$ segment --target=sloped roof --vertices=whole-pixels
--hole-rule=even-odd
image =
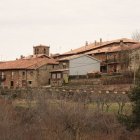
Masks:
[[[67,59],[67,61],[78,58],[84,56],[86,56],[92,59],[100,62],[101,61],[95,58],[85,54],[80,54],[82,55],[74,55],[60,59],[58,60],[61,61],[66,61]]]
[[[36,58],[52,58],[50,57],[45,54],[37,54],[35,55],[31,55],[24,57],[23,55],[23,59],[27,59]]]
[[[131,45],[132,46],[124,45],[123,47],[119,46],[107,47],[95,50],[91,51],[90,51],[84,54],[92,54],[105,53],[118,52],[122,50],[132,50],[140,48],[140,42],[139,44]]]
[[[132,45],[130,49],[135,50],[140,49],[140,43],[137,43],[139,44]]]
[[[41,45],[33,46],[35,48],[41,47],[44,48],[44,47],[49,48],[51,46],[48,46],[40,44]]]
[[[12,61],[7,61],[3,63],[0,63],[0,70],[4,70],[19,69],[36,69],[46,64],[58,64],[54,59],[50,58],[43,57],[45,58],[41,58],[35,57],[37,58],[24,59],[20,59]]]
[[[65,55],[74,54],[86,51],[90,51],[90,50],[99,48],[113,43],[120,43],[121,40],[125,43],[132,43],[136,44],[139,42],[133,41],[135,40],[125,38],[121,38],[121,39],[118,39],[110,41],[102,42],[101,44],[99,43],[98,42],[96,46],[95,43],[92,43],[86,46],[83,46],[79,48],[72,50],[61,55]]]
[[[79,57],[81,55],[71,55],[73,56],[68,56],[60,59],[57,61],[67,61],[71,59]]]

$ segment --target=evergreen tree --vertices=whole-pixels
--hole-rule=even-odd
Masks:
[[[119,115],[119,120],[124,124],[125,124],[128,130],[140,129],[140,68],[139,68],[136,75],[136,86],[135,84],[129,95],[129,98],[132,104],[132,112],[130,116],[122,115],[123,114]]]

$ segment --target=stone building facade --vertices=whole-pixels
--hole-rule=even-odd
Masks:
[[[71,57],[76,55],[85,54],[95,57],[96,59],[101,60],[101,64],[100,71],[103,73],[123,72],[127,70],[128,70],[129,65],[128,64],[125,60],[127,60],[128,59],[123,60],[121,60],[128,56],[128,52],[126,51],[134,49],[133,48],[133,45],[140,43],[133,40],[125,38],[123,38],[119,39],[110,41],[104,41],[104,43],[101,39],[100,43],[97,43],[95,40],[95,43],[86,44],[85,46],[70,51],[60,55],[56,57],[56,58],[60,60],[64,59],[68,57]],[[125,55],[125,57],[121,57]]]
[[[133,71],[137,71],[138,69],[139,67],[140,69],[140,44],[135,45],[132,47],[135,48],[131,51],[130,56],[130,61],[129,70]]]
[[[37,87],[44,86],[50,84],[50,71],[58,68],[58,62],[52,58],[51,59],[48,55],[50,54],[47,52],[45,52],[45,50],[43,55],[42,48],[47,48],[43,46],[43,47],[38,46],[35,48],[38,48],[38,53],[35,55],[31,55],[27,57],[23,57],[19,59],[12,61],[8,61],[1,63],[0,64],[0,85],[5,88],[22,88],[33,87]],[[47,53],[49,54],[47,55],[46,55]]]
[[[33,54],[36,55],[43,54],[49,56],[49,51],[50,47],[49,46],[41,45],[37,45],[39,46],[34,46],[33,49]]]

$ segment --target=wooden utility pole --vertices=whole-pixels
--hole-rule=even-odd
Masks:
[[[134,86],[136,83],[136,61],[135,52],[134,55]]]

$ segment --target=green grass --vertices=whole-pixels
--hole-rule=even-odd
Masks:
[[[30,108],[31,106],[32,108],[36,107],[37,103],[38,102],[34,100],[34,101],[27,102],[29,101],[26,100],[14,100],[13,102],[13,106],[16,107]],[[62,104],[65,103],[63,104],[73,107],[79,102],[67,101],[62,100],[58,100],[52,99],[54,100],[48,100],[47,102],[53,106],[57,106]],[[111,103],[109,107],[109,108],[108,112],[111,113],[118,113],[119,106],[118,103]],[[130,114],[132,109],[131,104],[132,103],[126,103],[123,109],[123,113],[128,114]],[[90,104],[85,104],[85,107],[90,110],[94,110],[93,111],[97,110],[97,104],[95,103],[88,103]],[[104,112],[106,112],[106,105],[104,105]],[[84,105],[84,103],[80,103],[80,105]],[[100,107],[101,109],[101,106]]]
[[[109,107],[109,108],[108,112],[117,113],[119,108],[119,107],[118,103],[111,103]],[[131,108],[132,110],[131,103],[126,103],[123,109],[123,113],[131,113]],[[89,109],[91,109],[96,110],[97,108],[97,104],[95,103],[91,103],[87,105]],[[106,105],[104,105],[104,111],[106,111]]]

